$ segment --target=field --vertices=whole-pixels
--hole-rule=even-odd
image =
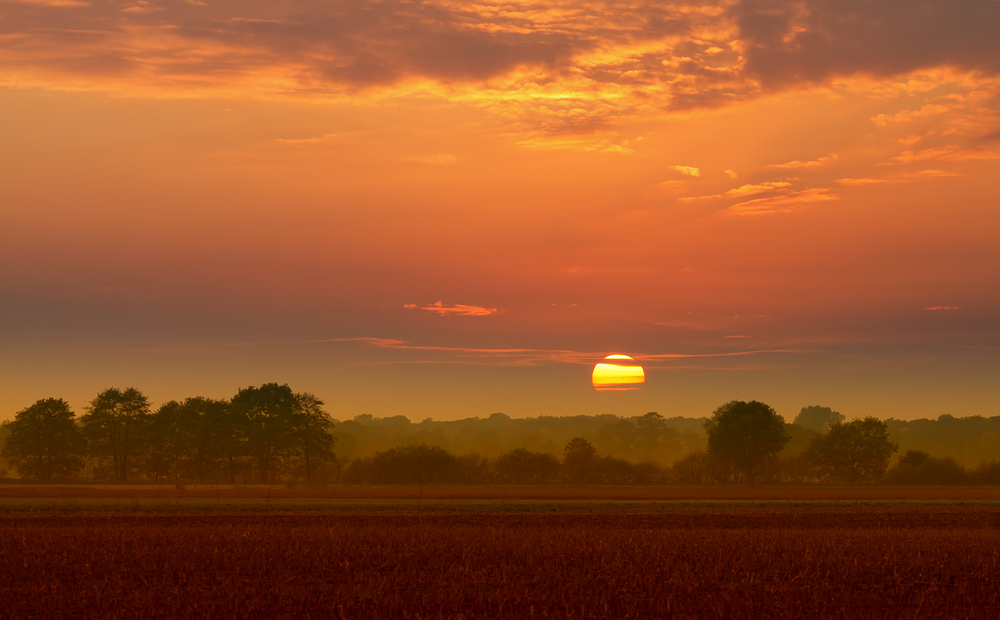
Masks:
[[[23,503],[9,488],[0,489],[0,569],[0,616],[15,618],[136,618],[140,617],[339,618],[998,618],[1000,613],[1000,505],[988,498],[917,497],[882,497],[838,499],[834,488],[827,497],[763,498],[741,488],[727,501],[723,497],[645,498],[641,488],[620,499],[607,498],[603,489],[561,489],[562,497],[471,497],[461,488],[415,489],[420,507],[401,489],[359,490],[379,497],[274,498],[229,498],[220,506],[222,490],[213,498],[130,498],[128,509],[111,509],[106,505],[126,498],[88,498],[89,503],[41,508]],[[34,495],[67,496],[85,491],[37,486]]]

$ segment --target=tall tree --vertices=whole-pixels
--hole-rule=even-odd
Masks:
[[[186,438],[186,457],[182,466],[182,474],[191,481],[204,483],[217,475],[223,462],[230,464],[230,457],[234,462],[239,453],[239,444],[233,418],[230,413],[228,401],[199,397],[185,399],[181,408],[181,418],[185,428],[189,429]],[[232,482],[235,476],[233,471],[234,467],[230,467],[229,477]]]
[[[792,423],[820,433],[826,433],[832,425],[844,421],[844,415],[828,407],[820,406],[807,406],[802,408]]]
[[[312,476],[315,466],[319,463],[326,462],[336,458],[333,448],[335,440],[330,431],[333,425],[332,418],[322,408],[324,403],[315,396],[309,393],[299,393],[295,395],[296,405],[293,423],[293,433],[295,442],[294,449],[302,458],[306,481],[312,483]]]
[[[732,466],[741,472],[744,482],[751,484],[755,481],[755,473],[762,464],[775,457],[790,438],[786,431],[783,418],[771,407],[758,401],[733,401],[720,406],[704,424],[708,438],[708,453],[713,459]]]
[[[61,399],[49,398],[40,400],[17,413],[14,420],[8,424],[10,434],[3,445],[2,456],[25,478],[48,482],[74,474],[83,468],[86,442],[75,422],[75,416],[67,402]]]
[[[220,463],[238,454],[232,418],[227,415],[228,402],[193,396],[181,402],[171,401],[161,406],[152,417],[149,429],[151,447],[147,459],[147,473],[151,473],[154,468],[171,476],[176,484],[188,482],[205,483],[218,472]]]
[[[85,435],[89,442],[90,453],[100,458],[109,459],[114,480],[119,483],[127,483],[131,469],[136,465],[131,462],[133,457],[138,455],[143,447],[142,442],[142,433],[148,420],[150,405],[147,397],[135,388],[124,389],[110,388],[98,394],[87,408],[88,413],[81,418]]]
[[[295,394],[287,384],[268,383],[257,387],[252,386],[241,390],[231,399],[231,406],[241,428],[247,452],[253,461],[257,483],[268,484],[272,482],[284,459],[293,448],[295,441],[295,418],[299,404]]]
[[[590,442],[585,439],[579,437],[571,439],[564,449],[563,465],[568,481],[582,483],[592,482],[595,476],[595,472],[598,462],[597,451]]]
[[[898,445],[889,439],[888,424],[878,419],[870,416],[846,423],[840,422],[833,424],[826,434],[813,440],[805,455],[806,460],[813,465],[824,478],[834,481],[853,483],[878,480],[885,474],[891,457],[898,449]]]

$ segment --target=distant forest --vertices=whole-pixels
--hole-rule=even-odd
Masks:
[[[842,414],[822,406],[804,406],[789,423],[765,403],[732,401],[701,418],[663,417],[654,411],[631,417],[609,415],[512,418],[502,413],[453,421],[412,421],[403,415],[379,418],[364,414],[340,421],[331,417],[317,397],[275,383],[242,389],[229,400],[193,398],[165,403],[154,411],[140,390],[112,388],[99,393],[78,418],[64,399],[41,399],[0,426],[0,476],[9,480],[189,484],[252,484],[505,483],[666,484],[876,482],[899,484],[999,484],[1000,476],[1000,416],[904,420],[867,418],[847,422]]]

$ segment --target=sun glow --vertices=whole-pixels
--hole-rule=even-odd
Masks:
[[[599,391],[618,391],[638,389],[645,380],[644,372],[642,366],[625,363],[635,361],[630,356],[619,354],[613,354],[605,357],[606,363],[599,363],[595,365],[592,375],[592,380],[594,388]]]

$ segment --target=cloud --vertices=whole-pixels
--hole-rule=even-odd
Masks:
[[[437,313],[441,316],[447,316],[451,315],[460,316],[487,316],[499,313],[499,309],[479,306],[458,304],[450,305],[446,305],[439,301],[431,305],[420,308],[420,309]],[[403,308],[414,309],[418,307],[414,304],[405,304]]]
[[[724,172],[730,179],[735,179],[737,178],[737,174],[735,171],[726,169]]]
[[[843,178],[836,181],[839,184],[849,186],[863,186],[896,182],[894,179],[880,178]]]
[[[547,142],[537,136],[576,136],[605,131],[621,119],[738,104],[777,90],[795,89],[847,76],[890,78],[939,67],[978,76],[987,85],[1000,70],[1000,41],[993,28],[1000,16],[1000,3],[977,0],[815,0],[806,3],[774,0],[727,0],[669,3],[611,0],[461,3],[450,0],[359,0],[275,2],[260,0],[86,2],[75,0],[22,0],[6,4],[0,26],[0,85],[76,90],[105,90],[140,96],[220,96],[349,99],[368,96],[381,100],[419,95],[481,108],[500,117],[530,147]],[[916,111],[881,116],[886,124],[942,105],[930,103]],[[618,141],[596,150],[629,153],[628,146]],[[578,148],[572,141],[548,141],[548,148]],[[53,6],[76,7],[73,11],[52,11]]]
[[[917,117],[935,114],[941,114],[950,111],[951,107],[938,104],[928,104],[917,110],[904,110],[894,115],[879,114],[871,118],[872,123],[880,127],[886,127],[889,123],[905,122]],[[912,139],[912,135],[911,137],[906,140]]]
[[[950,146],[929,148],[918,151],[906,150],[898,155],[891,158],[888,164],[906,164],[916,162],[933,160],[948,161],[959,161],[1000,158],[1000,151],[995,150],[984,147],[962,147],[955,145]],[[943,176],[948,173],[938,175]]]
[[[295,145],[303,145],[323,143],[331,141],[336,137],[336,133],[330,133],[322,136],[309,138],[295,139],[277,139],[276,141],[280,143]]]
[[[25,4],[32,4],[51,7],[86,7],[91,6],[90,3],[80,0],[8,0],[10,1]]]
[[[782,169],[787,169],[816,168],[824,166],[838,159],[838,155],[832,152],[831,154],[812,161],[804,161],[796,160],[780,164],[772,164],[767,167]]]
[[[874,185],[878,184],[901,183],[912,181],[916,179],[951,177],[961,176],[960,173],[935,169],[927,169],[893,176],[878,178],[843,178],[836,181],[839,184],[852,187]]]
[[[950,177],[961,176],[960,173],[935,169],[928,169],[909,174],[907,176],[919,178],[927,178]]]
[[[154,5],[146,0],[137,0],[134,4],[121,9],[121,13],[130,13],[134,14],[143,13],[148,13],[158,11],[165,11],[164,7]]]
[[[694,177],[700,177],[701,173],[700,169],[696,167],[684,166],[677,165],[672,167],[674,169],[684,175]]]
[[[962,308],[959,306],[933,306],[929,307],[925,307],[924,310],[929,311],[941,311],[958,310]]]
[[[462,364],[508,366],[533,366],[550,363],[555,363],[590,366],[603,360],[609,351],[579,351],[563,349],[464,347],[413,344],[402,339],[373,337],[355,337],[351,338],[335,338],[299,341],[253,342],[228,343],[226,347],[240,347],[297,344],[357,344],[375,349],[398,352],[402,356],[391,359],[364,363],[387,364]],[[681,360],[744,357],[780,354],[815,354],[817,349],[795,347],[697,353],[629,353],[632,358],[648,367]]]
[[[766,182],[758,184],[748,184],[726,191],[725,193],[708,195],[684,197],[677,199],[682,202],[692,202],[728,198],[741,198],[746,196],[775,191],[781,191],[790,186],[789,182],[780,181],[782,182]],[[683,183],[680,181],[674,181],[674,183]]]
[[[882,78],[910,73],[918,70],[942,66],[994,75],[1000,72],[1000,37],[996,37],[996,25],[1000,19],[1000,3],[977,0],[811,0],[807,2],[790,2],[775,0],[745,0],[732,4],[727,13],[736,21],[746,57],[746,71],[759,80],[767,90],[777,90],[807,83],[820,83],[837,76],[864,75]]]
[[[724,195],[728,197],[739,197],[773,191],[782,188],[789,187],[791,183],[785,182],[766,182],[764,183],[751,185],[749,184],[727,191]]]
[[[823,202],[837,200],[838,196],[823,188],[814,188],[775,196],[755,199],[735,204],[727,209],[728,213],[734,215],[763,215],[793,211],[803,206]]]

